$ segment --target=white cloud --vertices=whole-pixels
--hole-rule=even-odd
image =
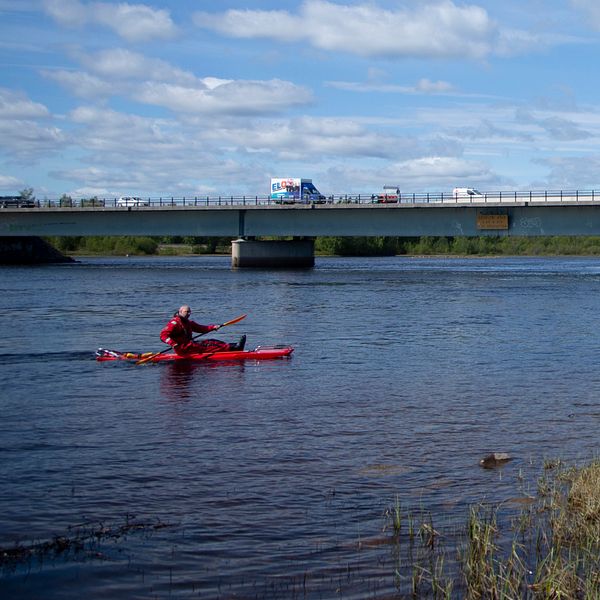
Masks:
[[[552,139],[563,141],[580,140],[592,137],[591,133],[583,130],[575,123],[567,119],[559,117],[549,117],[551,118],[541,119],[536,123],[545,130]]]
[[[516,57],[528,53],[539,53],[544,52],[554,46],[568,44],[584,44],[595,43],[591,40],[587,40],[580,36],[560,34],[547,31],[537,33],[531,31],[507,28],[499,31],[495,47],[495,53],[499,56],[506,58]]]
[[[408,136],[400,136],[384,131],[373,130],[352,118],[316,117],[301,117],[292,119],[258,119],[242,124],[235,120],[229,120],[219,123],[214,123],[212,128],[203,132],[203,137],[211,144],[231,147],[243,152],[259,153],[278,159],[313,161],[319,161],[326,157],[341,156],[351,158],[387,158],[412,155],[421,151],[419,142]]]
[[[444,81],[431,81],[425,78],[418,81],[416,88],[417,91],[429,94],[434,94],[451,92],[453,90],[453,86],[449,83]]]
[[[212,77],[197,78],[194,74],[174,67],[164,60],[148,58],[141,54],[123,49],[112,49],[93,54],[88,54],[78,51],[71,54],[93,73],[61,70],[44,70],[43,74],[70,90],[74,95],[88,99],[102,100],[113,95],[122,95],[142,103],[163,107],[176,113],[191,114],[252,115],[281,112],[291,107],[309,104],[314,100],[310,89],[289,82],[277,79],[265,81],[235,80]]]
[[[137,191],[151,189],[154,195],[162,189],[174,194],[179,185],[183,193],[255,193],[264,189],[266,195],[268,177],[289,159],[303,162],[302,170],[316,176],[325,158],[344,157],[348,164],[364,165],[365,159],[379,161],[413,156],[423,150],[417,140],[384,132],[373,131],[352,119],[342,118],[252,119],[227,117],[210,119],[194,116],[181,123],[175,120],[137,117],[98,107],[80,106],[69,115],[76,128],[73,136],[84,153],[82,160],[83,166],[55,173],[61,179],[76,182],[78,190],[113,195],[123,190]],[[354,189],[361,184],[358,180],[351,182]],[[346,191],[339,186],[335,192]],[[214,186],[220,180],[222,187]]]
[[[88,9],[78,0],[43,0],[43,6],[45,10],[55,21],[64,26],[69,27],[83,27],[88,20]]]
[[[115,30],[122,37],[130,41],[150,41],[158,39],[168,39],[175,35],[176,29],[167,10],[155,10],[147,6],[138,4],[134,5],[123,3],[115,5],[102,3],[97,3],[92,5],[95,19],[100,23]]]
[[[81,145],[93,151],[108,149],[118,154],[127,154],[132,150],[143,153],[148,152],[156,152],[160,148],[161,152],[168,153],[170,149],[178,144],[181,137],[177,130],[176,123],[164,119],[148,118],[139,116],[91,106],[81,106],[70,112],[70,118],[74,124],[83,126],[88,133],[85,142]],[[123,160],[120,155],[118,161]]]
[[[0,151],[5,152],[9,159],[15,161],[34,160],[38,157],[55,151],[64,146],[66,142],[66,135],[58,128],[39,124],[37,120],[48,120],[51,116],[48,110],[44,105],[32,101],[24,95],[4,88],[0,88]]]
[[[78,0],[44,0],[43,5],[46,11],[55,21],[64,26],[71,27],[83,27],[88,24],[95,24],[102,25],[112,30],[124,39],[133,42],[140,42],[161,39],[171,39],[176,33],[176,28],[167,10],[152,8],[143,4],[119,3],[115,4],[100,2],[83,3]]]
[[[205,120],[191,121],[182,124],[174,120],[135,116],[93,106],[80,106],[69,116],[77,127],[76,138],[79,146],[82,150],[81,167],[66,166],[63,170],[51,173],[52,177],[73,182],[72,194],[115,197],[124,193],[142,195],[150,193],[154,196],[195,195],[246,191],[267,188],[268,175],[264,168],[245,155],[242,163],[222,148],[223,140],[212,141],[205,133],[209,125]]]
[[[22,94],[6,88],[0,88],[0,119],[21,119],[42,118],[51,116],[48,110],[44,105],[32,101]]]
[[[456,157],[438,156],[427,156],[391,163],[383,167],[374,166],[370,168],[350,167],[342,165],[328,169],[323,176],[324,182],[321,191],[328,190],[328,186],[337,190],[359,192],[371,192],[381,190],[384,185],[398,185],[402,193],[410,193],[422,190],[429,190],[437,192],[451,191],[453,187],[460,184],[478,186],[493,185],[499,183],[500,177],[484,163]]]
[[[15,177],[11,176],[1,175],[0,173],[0,190],[7,191],[16,192],[16,190],[24,185],[23,181]]]
[[[5,152],[13,161],[33,160],[56,152],[66,145],[68,140],[64,133],[57,127],[42,127],[33,121],[12,119],[6,120],[0,119],[0,150]]]
[[[588,25],[597,30],[600,30],[600,5],[597,0],[570,0],[574,7],[582,12]]]
[[[99,100],[110,96],[115,92],[115,86],[99,78],[84,72],[78,71],[54,70],[56,71],[44,70],[41,72],[46,78],[51,79],[68,89],[75,95],[82,98]]]
[[[137,87],[134,96],[141,102],[165,107],[177,112],[203,114],[217,114],[246,115],[279,112],[294,106],[308,104],[312,99],[312,93],[307,89],[288,82],[279,80],[261,81],[225,81],[218,84],[216,79],[209,79],[210,87],[205,85],[193,88],[165,83],[147,82]]]
[[[600,157],[596,154],[586,155],[586,160],[581,160],[581,157],[575,157],[553,156],[548,158],[534,159],[533,162],[548,168],[547,183],[552,189],[571,189],[588,190],[597,189],[598,185],[598,173],[600,169]]]
[[[486,173],[487,169],[485,165],[477,161],[472,161],[457,157],[450,157],[431,156],[413,159],[390,166],[385,170],[391,174],[395,174],[405,180],[410,180],[426,178],[432,181],[444,181],[460,179],[473,181],[475,177],[478,181],[482,179],[482,174]]]
[[[243,9],[232,9],[221,15],[204,12],[195,13],[193,20],[199,26],[217,30],[234,37],[247,38],[259,38],[263,37],[280,41],[297,41],[305,38],[306,34],[303,30],[303,20],[282,10],[267,11]]]
[[[280,41],[291,41],[306,40],[318,49],[346,52],[369,57],[454,57],[483,58],[491,53],[496,34],[496,26],[483,8],[473,5],[458,6],[450,0],[420,4],[411,9],[386,10],[374,4],[339,5],[323,0],[305,0],[296,16],[284,11],[229,10],[222,14],[196,13],[194,20],[198,26],[213,29],[227,36],[242,38],[265,38]]]
[[[401,85],[386,83],[379,81],[355,82],[333,81],[326,82],[325,85],[338,89],[349,91],[367,93],[375,92],[380,93],[413,94],[433,95],[444,94],[462,95],[455,90],[453,85],[448,82],[439,80],[434,82],[425,78],[420,80],[415,85]]]
[[[586,121],[586,115],[575,113],[571,114],[565,111],[533,111],[522,109],[518,109],[515,116],[517,122],[538,127],[545,132],[550,140],[563,141],[569,141],[582,140],[593,137],[597,137],[600,133],[598,129],[598,123]],[[591,133],[595,130],[595,134]]]
[[[99,76],[113,80],[154,80],[167,81],[184,85],[194,85],[198,79],[191,73],[180,69],[161,59],[149,58],[140,53],[121,48],[112,48],[92,54],[86,54],[81,51],[73,54],[85,68]]]

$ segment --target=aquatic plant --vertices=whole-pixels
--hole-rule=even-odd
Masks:
[[[547,462],[535,495],[516,514],[504,504],[479,504],[469,507],[464,529],[455,523],[446,529],[434,526],[431,514],[418,509],[415,513],[403,508],[397,496],[393,507],[386,512],[386,529],[393,531],[396,583],[400,593],[417,598],[451,598],[503,600],[522,598],[551,600],[600,598],[600,460],[581,467],[567,466],[561,461]],[[401,525],[404,521],[417,523],[418,536],[402,530]]]
[[[14,569],[18,566],[33,560],[42,561],[46,558],[68,557],[84,552],[92,554],[97,558],[101,556],[97,550],[99,543],[109,541],[116,541],[129,534],[136,532],[151,532],[171,526],[159,520],[153,521],[145,521],[137,520],[133,515],[126,515],[124,524],[118,525],[107,524],[100,522],[89,522],[76,524],[69,527],[65,535],[55,536],[52,539],[25,544],[17,543],[9,547],[0,548],[0,569]]]

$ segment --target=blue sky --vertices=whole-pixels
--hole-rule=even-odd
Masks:
[[[0,0],[0,194],[12,194],[31,186],[38,198],[136,195],[180,196],[269,193],[269,177],[308,177],[326,194],[377,192],[385,185],[397,185],[405,192],[446,192],[457,186],[485,190],[600,189],[600,82],[595,74],[600,56],[600,4],[597,0],[361,1],[157,0],[140,3],[76,0]]]

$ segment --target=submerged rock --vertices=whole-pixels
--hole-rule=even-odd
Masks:
[[[479,461],[480,466],[484,468],[492,468],[504,464],[513,458],[507,453],[499,452],[495,452],[486,456]]]

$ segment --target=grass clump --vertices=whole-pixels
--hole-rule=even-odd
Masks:
[[[546,464],[534,498],[523,508],[517,510],[506,504],[470,506],[464,527],[456,524],[445,528],[434,527],[432,516],[422,511],[412,514],[402,508],[398,498],[386,514],[386,529],[393,532],[397,587],[402,596],[417,598],[484,600],[534,599],[547,600],[588,600],[600,598],[600,460],[581,467],[567,466],[561,461]],[[404,523],[412,523],[408,531]]]

